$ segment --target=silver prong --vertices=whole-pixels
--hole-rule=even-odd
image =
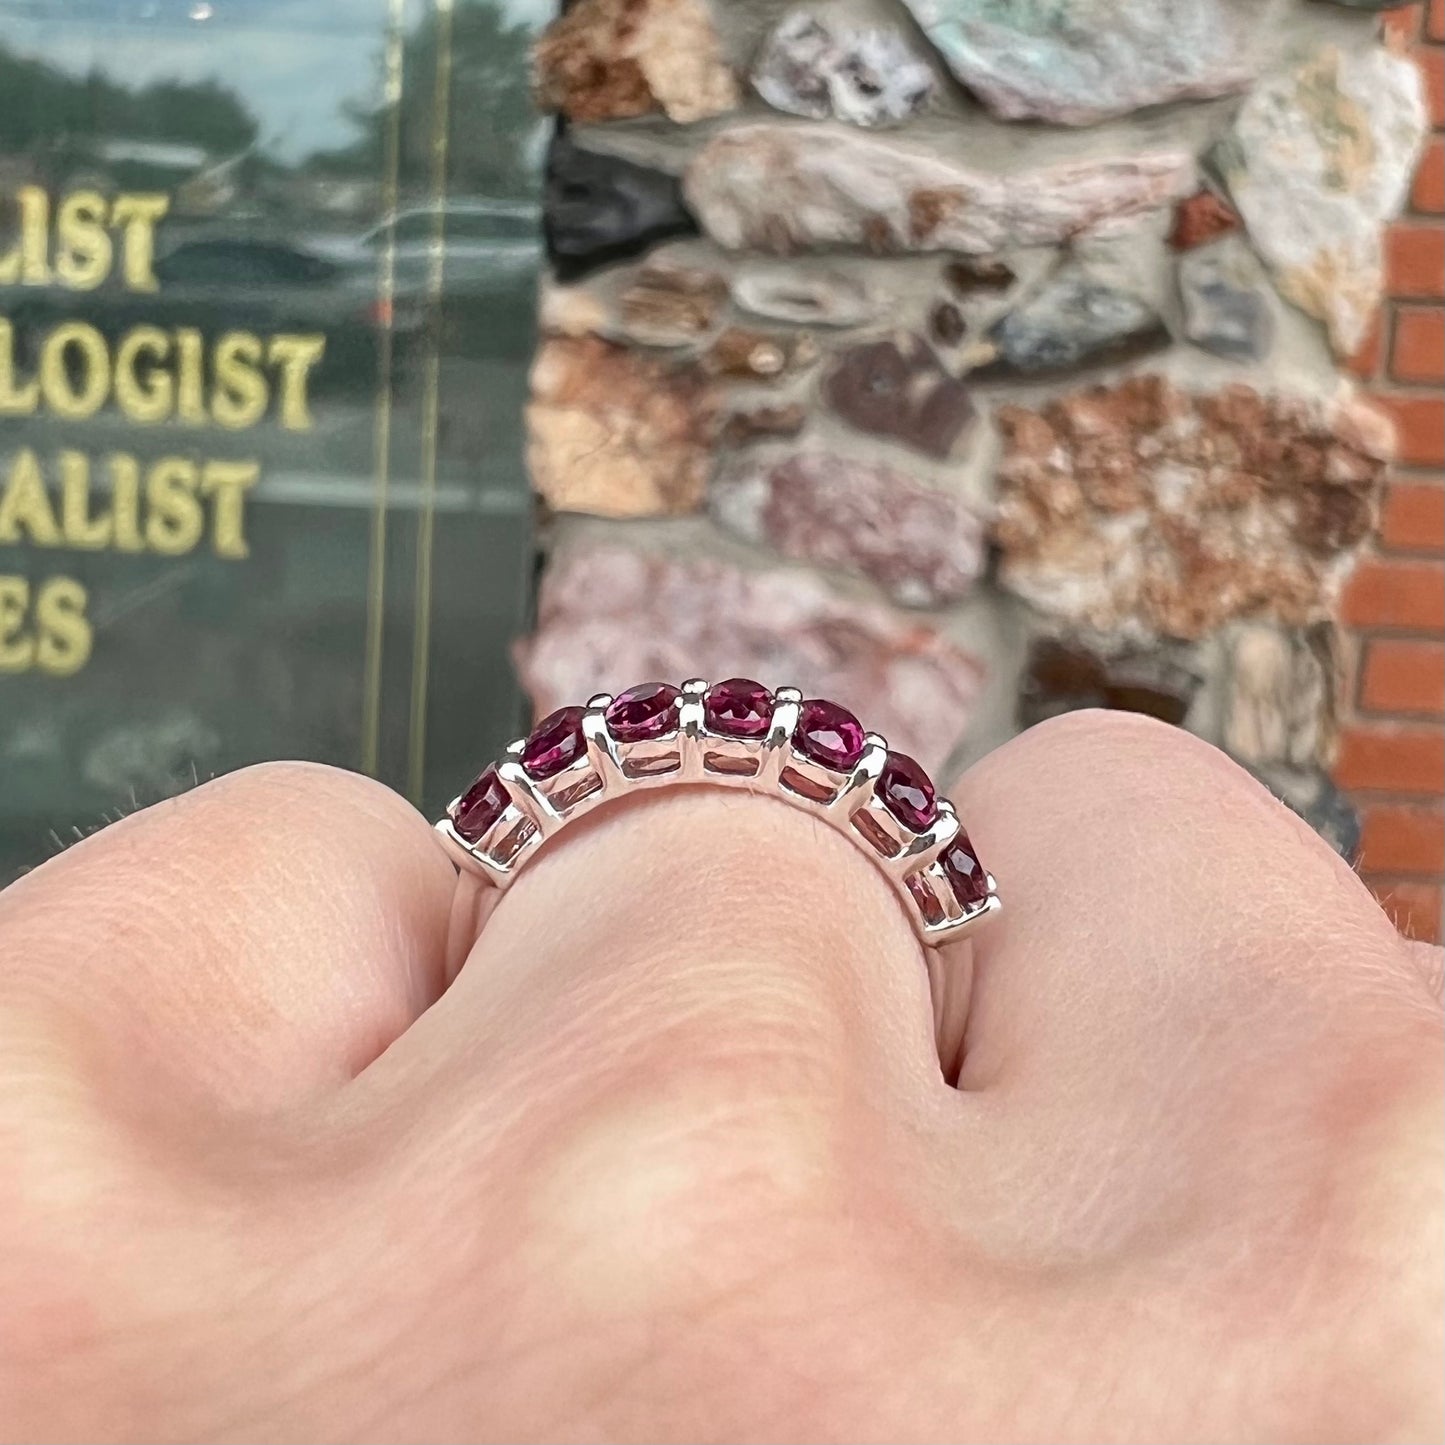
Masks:
[[[966,915],[924,927],[924,937],[931,946],[936,946],[956,942],[966,937],[987,920],[996,915],[1002,908],[1001,900],[994,894],[990,894],[981,905]]]
[[[796,689],[788,688],[777,691],[768,731],[763,741],[756,778],[758,786],[774,787],[791,753],[790,742],[800,716],[799,698]],[[794,694],[784,699],[784,693]]]
[[[563,819],[545,795],[537,786],[518,762],[510,760],[500,763],[497,769],[499,778],[508,788],[518,806],[530,813],[539,830],[544,836],[548,836],[561,826]]]
[[[901,876],[906,876],[932,863],[958,834],[960,830],[958,819],[951,808],[946,811],[940,806],[935,822],[925,831],[916,835],[888,865]]]
[[[451,861],[461,869],[485,879],[499,889],[505,889],[510,881],[511,875],[509,868],[492,861],[485,854],[469,845],[456,831],[448,817],[435,824],[435,831]]]
[[[679,706],[679,729],[678,738],[679,760],[678,781],[700,781],[704,776],[704,696],[710,684],[700,679],[690,679],[682,685]]]
[[[605,719],[605,708],[610,705],[611,699],[601,700],[593,698],[583,715],[582,726],[588,761],[601,782],[604,795],[610,795],[625,781],[617,746],[608,729]]]
[[[850,818],[866,804],[881,773],[887,756],[886,741],[876,733],[866,734],[864,750],[848,779],[826,810],[830,814]]]
[[[460,837],[453,822],[466,794],[453,800],[434,831],[453,864],[502,890],[561,826],[614,796],[688,781],[769,794],[826,822],[870,856],[908,914],[920,942],[931,949],[963,938],[1002,909],[995,878],[986,873],[987,893],[965,914],[941,858],[962,829],[953,804],[941,798],[931,827],[915,833],[885,808],[876,791],[890,752],[882,734],[867,732],[858,762],[845,777],[794,747],[804,701],[800,688],[775,688],[765,735],[750,738],[708,728],[706,706],[710,683],[693,677],[681,685],[676,734],[618,742],[606,720],[614,695],[596,692],[582,711],[581,733],[585,751],[552,777],[536,780],[525,769],[526,739],[513,740],[495,767],[508,804],[477,843]]]

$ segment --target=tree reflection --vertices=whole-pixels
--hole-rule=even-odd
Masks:
[[[44,60],[18,55],[0,45],[0,151],[13,156],[93,137],[122,135],[130,139],[189,143],[219,154],[244,150],[256,143],[258,122],[234,92],[214,78],[192,83],[164,80],[133,89],[95,69],[85,76],[75,76]]]
[[[507,19],[492,0],[472,0],[458,7],[452,19],[449,166],[449,187],[453,192],[515,197],[532,195],[538,186],[539,156],[533,141],[540,125],[530,92],[529,63],[532,28]],[[406,39],[400,119],[400,151],[403,175],[423,176],[427,173],[433,129],[433,111],[442,30],[437,16],[430,12]],[[391,115],[388,105],[348,107],[359,137],[349,146],[313,155],[308,166],[335,174],[375,176],[380,172]]]
[[[97,64],[81,75],[45,58],[20,53],[0,41],[0,160],[18,161],[36,178],[60,183],[80,165],[96,166],[116,141],[186,145],[204,153],[208,163],[245,156],[247,178],[254,184],[287,175],[375,181],[381,176],[391,113],[385,100],[337,102],[356,136],[348,144],[317,149],[288,165],[270,151],[266,137],[274,119],[259,115],[225,75],[224,54],[217,56],[217,75],[200,79],[166,78],[135,85]],[[508,17],[494,0],[462,0],[451,19],[450,191],[461,194],[522,198],[536,193],[540,165],[539,120],[530,97],[529,61],[532,27]],[[442,23],[430,10],[406,36],[399,130],[402,177],[428,176]],[[383,44],[378,35],[374,97],[382,94]],[[285,31],[285,20],[278,15],[274,28]]]

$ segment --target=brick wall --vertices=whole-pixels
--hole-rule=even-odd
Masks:
[[[1434,132],[1417,172],[1408,213],[1393,225],[1386,236],[1387,301],[1376,329],[1355,360],[1355,370],[1394,418],[1399,432],[1398,457],[1385,497],[1378,538],[1352,578],[1344,600],[1343,620],[1352,632],[1345,719],[1334,776],[1360,811],[1363,827],[1360,867],[1367,881],[1403,930],[1419,939],[1440,940],[1445,859],[1445,499],[1445,137],[1445,0],[1390,11],[1384,25],[1396,42],[1410,47],[1424,73]]]

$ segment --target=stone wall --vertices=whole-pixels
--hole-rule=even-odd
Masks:
[[[560,116],[547,175],[548,277],[528,421],[530,473],[549,514],[538,624],[518,663],[538,710],[644,677],[745,674],[838,698],[929,766],[962,765],[1032,721],[1086,704],[1145,710],[1217,741],[1353,856],[1359,818],[1332,782],[1348,646],[1339,627],[1342,587],[1375,533],[1393,434],[1390,418],[1347,379],[1383,291],[1385,227],[1405,204],[1430,121],[1417,66],[1378,36],[1377,4],[1304,0],[838,0],[575,0],[537,45],[537,93]]]

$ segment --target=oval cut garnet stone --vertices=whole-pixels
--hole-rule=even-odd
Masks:
[[[864,750],[864,731],[858,720],[847,709],[826,700],[814,699],[802,702],[798,724],[793,737],[794,748],[808,759],[836,771],[848,772],[856,765]]]
[[[707,728],[718,735],[742,738],[762,737],[766,734],[771,720],[772,696],[761,684],[749,679],[735,678],[715,684],[704,697],[704,715]]]
[[[503,814],[509,804],[509,797],[495,769],[489,766],[459,800],[454,810],[452,820],[458,835],[471,843],[478,842]]]
[[[914,832],[923,832],[935,822],[938,815],[936,791],[929,777],[917,762],[907,755],[890,750],[875,788],[876,794],[893,817]]]
[[[960,905],[966,910],[973,910],[987,898],[988,888],[985,872],[966,832],[960,831],[944,853],[941,860],[944,873],[949,882]]]
[[[613,736],[621,743],[659,738],[677,729],[679,721],[678,715],[680,691],[666,683],[649,683],[633,686],[617,696],[605,711],[605,720]]]
[[[541,721],[527,739],[521,758],[523,766],[532,777],[539,779],[549,778],[563,771],[585,753],[585,743],[582,730],[583,707],[569,706],[556,710]]]

